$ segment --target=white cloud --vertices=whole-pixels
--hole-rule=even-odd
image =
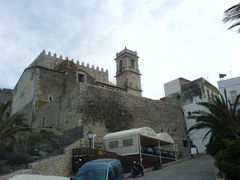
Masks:
[[[0,3],[0,47],[1,51],[0,58],[0,87],[8,87],[13,88],[19,77],[27,65],[40,53],[43,48],[71,58],[82,60],[101,67],[109,69],[110,79],[114,81],[115,69],[115,53],[122,50],[126,46],[133,50],[137,50],[139,56],[140,70],[142,74],[142,80],[144,95],[145,96],[157,99],[164,95],[163,88],[163,84],[178,77],[183,77],[192,80],[201,77],[208,78],[210,82],[216,85],[219,73],[228,73],[232,70],[232,75],[239,76],[238,71],[238,49],[240,41],[240,35],[227,30],[228,25],[224,25],[221,21],[225,9],[239,2],[234,0],[215,0],[209,1],[205,0],[199,1],[181,0],[113,0],[100,1],[94,0],[82,1],[74,0],[56,1],[50,0],[34,1],[18,0],[8,1],[7,0]]]

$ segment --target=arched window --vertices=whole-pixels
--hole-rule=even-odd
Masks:
[[[120,63],[120,73],[122,70],[122,61],[121,59],[119,65]]]
[[[131,66],[134,70],[135,67],[135,63],[133,59],[131,61]]]

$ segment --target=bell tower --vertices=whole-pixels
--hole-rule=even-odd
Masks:
[[[116,59],[115,57],[117,69],[116,76],[116,84],[118,87],[126,89],[128,93],[138,96],[142,96],[141,83],[141,75],[139,70],[138,61],[137,51],[132,51],[128,49],[125,46],[125,49],[120,52],[116,54]]]

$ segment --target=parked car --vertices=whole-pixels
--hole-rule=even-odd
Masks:
[[[123,169],[121,163],[118,159],[98,159],[96,160],[90,161],[86,163],[81,167],[73,178],[70,179],[74,180],[123,180],[124,178],[124,174]]]
[[[56,176],[39,175],[24,174],[19,174],[21,175],[16,175],[8,179],[11,180],[69,180],[69,178],[68,177]]]

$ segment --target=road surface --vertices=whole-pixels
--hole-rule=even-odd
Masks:
[[[136,178],[134,179],[144,180],[215,180],[214,161],[212,157],[208,155],[201,155],[191,159],[178,163],[172,165],[155,171],[146,172],[144,176],[142,178],[140,175]],[[134,178],[126,178],[128,179],[132,179]]]

